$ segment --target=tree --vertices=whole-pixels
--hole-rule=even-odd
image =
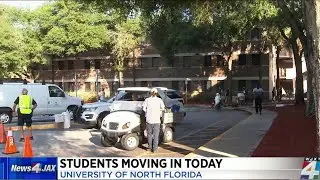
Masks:
[[[46,4],[35,12],[35,22],[37,26],[35,27],[40,34],[43,46],[44,54],[49,57],[51,61],[56,57],[77,56],[79,53],[91,50],[106,48],[110,41],[110,37],[107,29],[108,17],[105,13],[100,12],[94,5],[87,5],[71,0],[59,0],[52,3]],[[54,81],[54,73],[52,76],[52,81]],[[52,68],[52,72],[54,72],[54,68]]]
[[[120,86],[124,86],[123,76],[123,72],[125,69],[125,58],[127,58],[138,46],[144,39],[144,34],[141,22],[139,17],[134,17],[126,20],[116,25],[114,29],[111,33],[111,43],[112,55],[115,61],[115,69],[119,74]]]
[[[226,57],[226,61],[228,65],[228,69],[227,74],[229,87],[232,93],[232,56],[234,52],[239,50],[238,43],[246,40],[246,34],[255,27],[255,25],[263,19],[276,13],[275,7],[270,5],[267,1],[259,1],[255,3],[243,1],[230,1],[226,3],[226,1],[216,0],[218,1],[195,1],[191,2],[187,1],[183,6],[179,2],[174,5],[170,6],[165,3],[158,5],[159,9],[152,9],[153,12],[158,12],[147,18],[152,19],[148,21],[149,33],[152,44],[154,46],[165,56],[170,57],[176,52],[181,51],[210,51],[214,50],[219,51]],[[150,9],[146,11],[150,13]],[[251,17],[247,15],[251,13]],[[259,77],[262,75],[259,72]]]
[[[23,26],[20,20],[17,16],[13,16],[20,10],[5,6],[1,6],[0,9],[0,68],[1,72],[0,75],[2,78],[6,78],[11,77],[15,75],[20,75],[24,73],[29,65],[34,61],[28,57],[31,52],[29,48],[30,43],[28,43],[28,37],[25,37]]]
[[[306,60],[307,72],[308,73],[307,78],[307,100],[306,115],[312,115],[316,113],[317,114],[315,107],[316,98],[314,92],[314,88],[312,87],[316,87],[314,83],[313,85],[314,69],[312,63],[313,59],[313,55],[311,53],[312,51],[308,39],[305,34],[307,30],[305,25],[306,19],[303,15],[304,10],[302,9],[304,2],[305,1],[299,0],[288,1],[286,0],[277,0],[276,5],[280,8],[281,12],[281,16],[289,25],[291,29],[293,34],[298,37],[302,45],[304,55]]]

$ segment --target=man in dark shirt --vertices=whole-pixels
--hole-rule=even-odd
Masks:
[[[31,140],[33,140],[32,131],[32,115],[34,110],[37,106],[37,104],[32,97],[28,95],[28,91],[27,89],[23,89],[22,91],[22,95],[19,96],[15,101],[13,107],[13,116],[15,116],[16,112],[16,106],[18,105],[19,107],[17,111],[18,115],[18,126],[21,133],[21,135],[20,142],[24,142],[24,132],[23,127],[25,123],[26,125],[26,126],[29,131],[29,135]]]

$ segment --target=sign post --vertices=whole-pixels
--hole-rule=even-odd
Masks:
[[[187,78],[185,80],[185,98],[186,102],[184,103],[187,103],[188,95],[188,81],[191,79]]]
[[[95,79],[95,83],[96,95],[99,100],[99,89],[98,85],[99,77],[99,73],[98,69],[95,70],[96,74]]]

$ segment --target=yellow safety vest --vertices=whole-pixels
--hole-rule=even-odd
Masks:
[[[22,95],[20,96],[19,97],[19,107],[21,114],[31,114],[32,112],[32,100],[31,96],[27,95]]]

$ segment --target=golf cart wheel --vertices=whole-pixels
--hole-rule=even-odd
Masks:
[[[108,112],[103,112],[98,116],[97,121],[96,128],[99,129],[101,129],[103,119],[110,113]]]
[[[166,143],[174,141],[173,140],[173,132],[172,128],[168,127],[166,127],[163,134],[163,142]]]
[[[135,149],[139,146],[139,140],[140,142],[138,135],[134,133],[130,134],[128,134],[123,136],[121,139],[121,143],[122,147],[126,150],[131,151]]]
[[[116,140],[108,138],[107,136],[101,135],[100,140],[102,145],[106,147],[110,147],[114,146],[117,142]]]

